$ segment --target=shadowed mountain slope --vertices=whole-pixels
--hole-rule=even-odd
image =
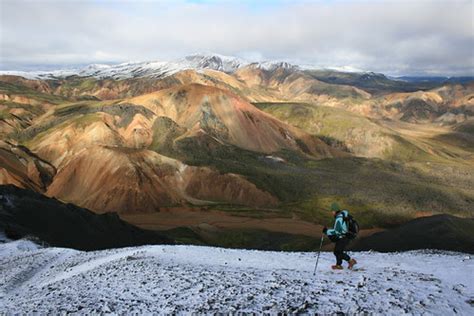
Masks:
[[[34,236],[53,246],[73,248],[83,250],[94,250],[142,245],[149,244],[171,244],[172,240],[155,232],[143,230],[124,222],[115,214],[97,215],[85,209],[69,204],[65,204],[37,193],[10,185],[0,187],[0,228],[6,231],[8,238],[21,238],[27,236]]]
[[[443,214],[429,217],[424,217],[413,220],[396,228],[374,234],[370,236],[356,241],[351,248],[353,250],[373,250],[385,252],[415,250],[416,249],[433,249],[457,251],[470,253],[474,253],[474,218],[461,218],[450,215]]]
[[[411,92],[419,90],[427,90],[443,84],[443,81],[439,82],[425,82],[419,81],[409,82],[402,80],[397,80],[391,79],[380,73],[368,72],[347,72],[332,70],[307,70],[306,73],[314,78],[327,83],[334,84],[338,84],[354,86],[365,90],[372,93],[381,94],[393,92]]]

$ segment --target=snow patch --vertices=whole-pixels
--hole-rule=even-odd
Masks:
[[[299,67],[296,65],[294,65],[284,61],[263,61],[265,62],[253,63],[249,65],[252,67],[268,71],[273,71],[277,69],[297,70]]]
[[[286,160],[280,157],[271,155],[267,155],[269,156],[265,156],[265,158],[273,161],[278,162],[285,163],[286,161]]]
[[[29,240],[25,239],[21,239],[19,240],[6,242],[7,243],[0,244],[0,260],[6,258],[18,255],[23,255],[25,252],[28,253],[41,249],[41,246]],[[4,237],[5,241],[9,241],[8,240],[2,232]]]

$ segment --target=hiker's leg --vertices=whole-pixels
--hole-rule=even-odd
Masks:
[[[346,247],[347,247],[350,241],[348,238],[345,238],[341,239],[341,249],[342,247],[341,254],[341,258],[344,260],[349,262],[351,258],[350,257],[348,254],[344,252]]]
[[[342,255],[342,259],[348,262],[349,262],[351,258],[350,257],[347,253],[343,252]]]
[[[336,263],[337,265],[341,265],[342,263],[342,259],[339,258],[340,256],[338,252],[337,252],[335,248],[334,252],[335,258],[336,256]]]
[[[338,265],[342,265],[343,255],[343,246],[342,240],[337,240],[339,241],[336,241],[334,250],[334,254],[336,258],[336,264]]]

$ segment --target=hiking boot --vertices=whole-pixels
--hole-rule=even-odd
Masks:
[[[330,267],[334,270],[341,270],[344,268],[340,265],[334,265]]]
[[[350,259],[348,263],[349,263],[348,268],[348,269],[352,269],[357,262],[355,259]]]

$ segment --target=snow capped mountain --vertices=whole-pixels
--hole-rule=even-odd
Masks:
[[[96,64],[92,64],[80,69],[76,69],[49,71],[34,71],[30,72],[20,71],[0,71],[0,75],[12,75],[21,76],[30,79],[55,79],[75,75],[82,77],[94,77],[98,79],[103,79],[107,78],[118,79],[139,78],[143,77],[156,78],[163,78],[183,70],[192,69],[198,71],[208,69],[220,71],[228,73],[233,73],[238,69],[249,65],[267,70],[274,70],[278,68],[295,69],[299,67],[286,62],[274,61],[255,62],[251,63],[239,58],[217,54],[193,54],[177,60],[171,61],[128,62],[114,65]]]
[[[231,73],[235,71],[239,68],[243,67],[249,64],[249,63],[239,58],[217,54],[193,54],[186,57],[179,61],[182,64],[186,64],[190,67],[196,69],[211,69],[220,71],[228,73]]]
[[[296,70],[300,68],[299,66],[283,61],[263,61],[265,62],[252,63],[251,62],[250,67],[256,68],[269,71],[273,71],[280,68],[288,70]]]
[[[187,69],[188,68],[174,62],[156,61],[154,62],[134,62],[124,63],[103,67],[104,65],[100,67],[92,67],[88,66],[77,73],[78,76],[87,77],[94,77],[98,79],[112,78],[113,79],[123,79],[143,77],[160,78],[165,77],[181,70]]]
[[[41,80],[52,79],[62,78],[73,75],[77,75],[80,70],[76,69],[63,69],[65,70],[42,71],[0,71],[0,75],[6,75],[19,76],[28,79],[36,80],[37,79]]]
[[[111,67],[110,65],[100,64],[91,64],[79,70],[79,71],[77,74],[81,76],[93,76],[96,74],[100,73],[100,72],[110,68]]]
[[[447,315],[474,315],[474,261],[470,255],[460,253],[415,251],[402,253],[381,253],[367,252],[353,253],[360,265],[353,271],[346,270],[332,271],[330,267],[334,260],[333,253],[323,252],[320,258],[317,274],[313,275],[316,253],[255,251],[191,246],[147,246],[86,252],[63,248],[40,248],[28,241],[20,240],[0,245],[0,310],[6,314],[50,313],[109,314],[124,314],[241,313],[276,314],[280,313],[315,314]]]

